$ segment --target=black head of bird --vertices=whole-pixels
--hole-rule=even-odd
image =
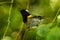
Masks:
[[[26,23],[27,21],[27,16],[31,15],[25,10],[23,9],[19,12],[21,12],[23,18],[23,22]]]
[[[20,11],[23,18],[23,22],[28,24],[30,26],[35,26],[39,24],[41,19],[43,19],[43,17],[41,16],[31,16],[31,14],[29,14],[29,12],[23,9]],[[28,21],[28,17],[30,16],[30,19]]]

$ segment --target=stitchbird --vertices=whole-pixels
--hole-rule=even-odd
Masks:
[[[23,22],[28,24],[29,27],[36,26],[40,23],[43,18],[43,16],[34,16],[30,14],[28,10],[23,9],[21,10],[20,11],[23,18]]]
[[[25,31],[27,30],[25,29],[28,29],[34,26],[38,26],[38,25],[41,21],[43,18],[42,16],[34,16],[31,14],[30,14],[28,10],[23,9],[21,10],[20,11],[20,12],[22,16],[23,20],[23,22],[27,24],[27,28],[26,28],[22,30],[22,35],[21,33],[22,37],[21,40],[23,39]]]

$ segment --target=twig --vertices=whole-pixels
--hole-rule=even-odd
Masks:
[[[54,23],[60,11],[60,7],[57,12],[55,17],[54,18],[52,22]]]
[[[8,3],[12,4],[12,2],[0,2],[0,4],[10,4]]]
[[[10,7],[8,19],[8,24],[3,36],[3,38],[4,38],[8,30],[10,23],[10,19],[12,7],[12,5],[11,3]],[[12,3],[13,2],[13,0],[10,2]]]
[[[28,0],[27,3],[26,9],[27,11],[30,7],[30,0]]]
[[[20,36],[22,35],[18,35],[22,32],[23,26],[23,21],[22,24],[18,33],[16,37],[16,40],[19,40],[19,36]]]

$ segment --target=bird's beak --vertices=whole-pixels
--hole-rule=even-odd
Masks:
[[[27,18],[29,19],[33,16],[31,15],[27,16]]]

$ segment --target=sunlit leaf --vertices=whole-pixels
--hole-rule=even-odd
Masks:
[[[55,27],[51,29],[51,30],[47,35],[47,39],[45,40],[60,40],[60,30],[59,32],[60,28],[59,27]]]

